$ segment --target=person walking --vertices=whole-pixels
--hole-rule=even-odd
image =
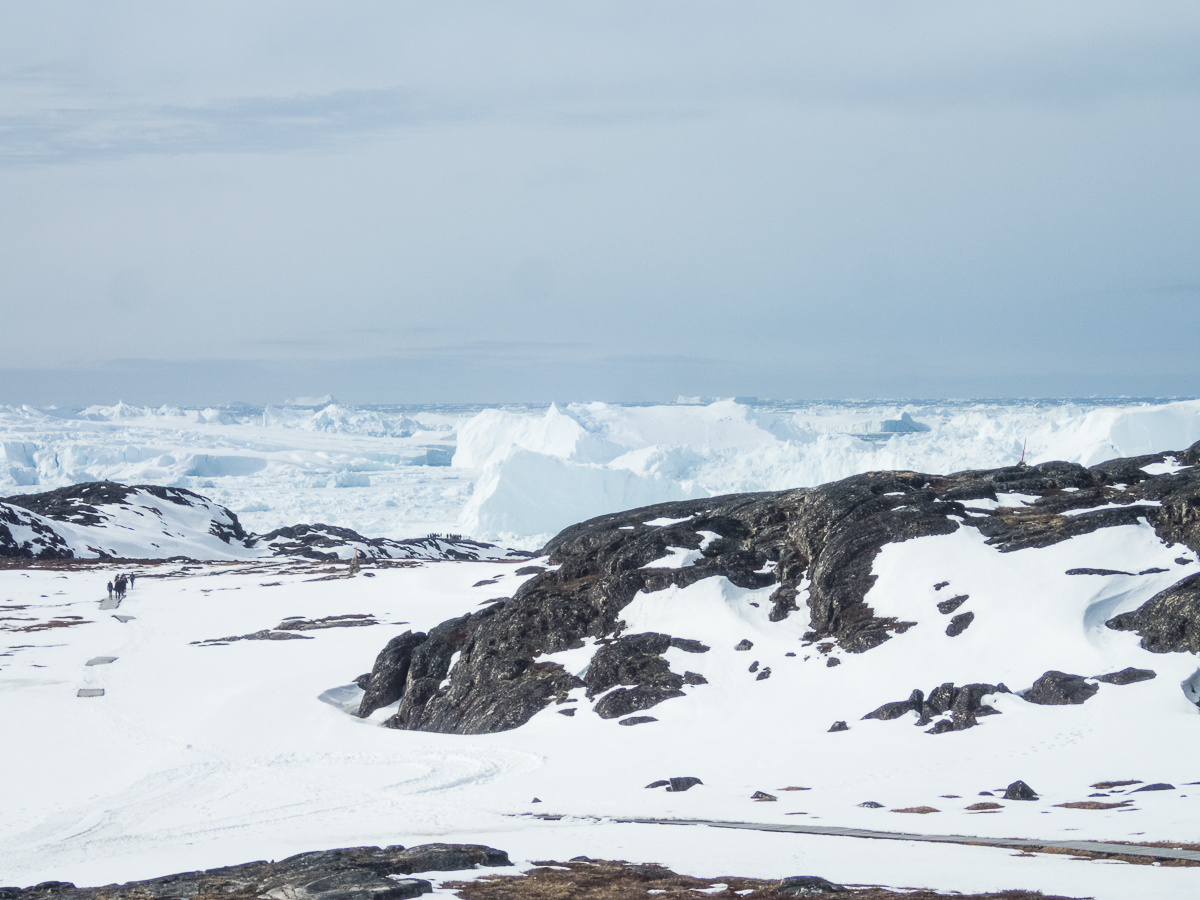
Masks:
[[[128,585],[131,590],[134,585],[135,577],[136,577],[136,573],[129,573],[129,581]]]
[[[107,582],[107,587],[108,599],[110,600],[113,598],[114,588],[113,582],[111,580]]]

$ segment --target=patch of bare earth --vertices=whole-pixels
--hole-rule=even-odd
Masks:
[[[1074,859],[1084,861],[1116,861],[1136,865],[1158,865],[1164,867],[1195,867],[1200,866],[1200,861],[1169,858],[1158,858],[1147,856],[1128,854],[1098,852],[1049,846],[1038,848],[1031,848],[1036,853],[1041,853],[1070,856]],[[1170,849],[1190,849],[1180,845]],[[1129,845],[1133,846],[1157,846],[1155,845]]]
[[[919,806],[914,807],[891,810],[891,812],[898,813],[923,814],[927,814],[941,812],[937,809],[929,806]]]
[[[442,888],[455,891],[462,900],[639,900],[664,897],[670,900],[702,900],[709,898],[756,900],[782,900],[800,895],[779,890],[780,881],[733,877],[706,879],[677,874],[664,867],[650,864],[633,866],[622,861],[592,860],[566,862],[540,861],[536,867],[521,875],[488,875],[474,881],[442,883]],[[945,894],[924,890],[896,891],[877,886],[846,886],[845,890],[816,895],[850,900],[937,900],[953,896],[957,900],[1068,900],[1034,891],[1015,890],[980,894]]]
[[[1102,810],[1129,807],[1133,801],[1127,800],[1113,803],[1090,800],[1091,801],[1076,801],[1059,804],[1055,804],[1056,807],[1074,809]]]

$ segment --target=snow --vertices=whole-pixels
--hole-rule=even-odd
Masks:
[[[409,629],[426,630],[523,582],[499,561],[426,563],[331,581],[312,580],[321,566],[295,561],[143,566],[118,618],[97,608],[112,568],[0,570],[0,714],[6,726],[0,760],[9,776],[0,805],[0,868],[7,883],[30,884],[50,878],[100,884],[332,847],[439,841],[485,842],[509,851],[517,862],[584,855],[659,862],[700,876],[820,874],[835,881],[970,891],[1023,887],[1096,898],[1187,896],[1194,878],[1188,870],[1075,862],[1067,857],[1020,858],[1000,849],[604,822],[606,816],[686,817],[1051,839],[1195,840],[1194,756],[1200,720],[1180,684],[1196,677],[1196,660],[1185,654],[1154,655],[1140,649],[1135,635],[1104,629],[1105,618],[1133,607],[1196,567],[1195,553],[1164,545],[1142,524],[1096,531],[1047,548],[1001,554],[971,528],[886,546],[873,563],[878,578],[866,599],[878,612],[918,624],[865,655],[840,653],[836,668],[803,639],[805,616],[769,622],[769,590],[746,590],[720,577],[637,597],[620,613],[628,632],[657,631],[701,641],[709,652],[667,651],[674,672],[695,671],[709,680],[650,710],[658,722],[627,728],[592,715],[580,689],[572,692],[580,713],[564,718],[551,706],[520,729],[493,735],[461,736],[385,730],[386,710],[363,721],[349,714],[361,693],[351,680],[367,669],[388,638]],[[1001,681],[1020,691],[1049,667],[1091,676],[1128,665],[1155,669],[1156,680],[1125,686],[1106,685],[1082,707],[1038,707],[1012,695],[989,698],[1003,712],[964,732],[930,736],[905,721],[860,721],[866,711],[945,681]],[[192,642],[271,628],[286,618],[370,612],[386,625],[305,632],[313,639],[202,646]],[[1061,809],[1053,804],[1086,798],[1094,781],[1124,778],[1172,782],[1180,790],[1134,795],[1133,812]],[[994,790],[1020,777],[1044,796],[1037,803],[1007,803],[999,816],[966,812],[980,790]],[[935,602],[965,592],[976,620],[962,635],[949,639]],[[1067,577],[1067,568],[1098,565],[1170,571],[1143,576]],[[696,774],[705,784],[684,793],[644,790],[651,780]],[[598,645],[589,644],[545,658],[582,673]],[[812,790],[778,793],[778,803],[753,804],[750,793],[789,785]],[[30,633],[10,629],[53,618],[78,624]],[[887,810],[927,804],[942,811],[920,819]],[[534,811],[566,816],[552,823],[523,816]],[[754,661],[773,670],[765,681],[748,671]],[[849,732],[827,733],[834,720],[849,721]],[[79,700],[78,689],[104,690],[103,696]],[[86,666],[98,656],[117,658],[109,665]],[[864,800],[884,802],[883,810],[861,809]]]
[[[893,469],[940,472],[1014,464],[1026,444],[1029,463],[1058,459],[1091,465],[1110,458],[1184,449],[1200,438],[1200,401],[958,401],[823,403],[717,402],[637,406],[597,403],[505,407],[352,407],[328,398],[297,397],[291,405],[257,408],[236,405],[221,409],[141,408],[120,404],[73,410],[0,407],[0,493],[30,493],[90,480],[169,485],[194,489],[238,513],[248,530],[263,532],[299,522],[320,522],[396,539],[448,531],[533,549],[565,525],[619,509],[676,499],[816,485],[866,471]],[[890,430],[910,423],[929,431]]]

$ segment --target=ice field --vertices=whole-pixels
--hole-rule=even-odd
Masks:
[[[299,522],[346,526],[367,536],[399,539],[448,532],[533,550],[566,525],[606,512],[675,499],[816,485],[865,471],[891,469],[943,472],[1008,465],[1020,459],[1024,446],[1030,463],[1058,459],[1091,465],[1110,458],[1187,447],[1200,435],[1200,401],[1119,400],[784,403],[722,401],[644,405],[589,403],[499,408],[459,407],[347,407],[330,401],[309,406],[144,409],[125,405],[69,410],[0,407],[0,495],[43,491],[77,482],[111,479],[125,483],[171,485],[192,489],[233,510],[248,530],[260,533]]]

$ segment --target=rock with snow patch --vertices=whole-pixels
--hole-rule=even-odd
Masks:
[[[848,892],[847,888],[818,876],[792,876],[783,879],[773,888],[775,892],[786,896],[801,897],[814,897],[832,893],[841,893]]]
[[[1082,676],[1052,670],[1046,672],[1034,682],[1033,686],[1021,696],[1028,702],[1041,705],[1076,705],[1084,703],[1099,691],[1098,685],[1091,684]]]
[[[1141,647],[1154,653],[1181,652],[1200,653],[1200,574],[1195,574],[1158,593],[1136,610],[1118,615],[1106,621],[1107,628],[1122,631],[1132,631],[1141,636]]]

